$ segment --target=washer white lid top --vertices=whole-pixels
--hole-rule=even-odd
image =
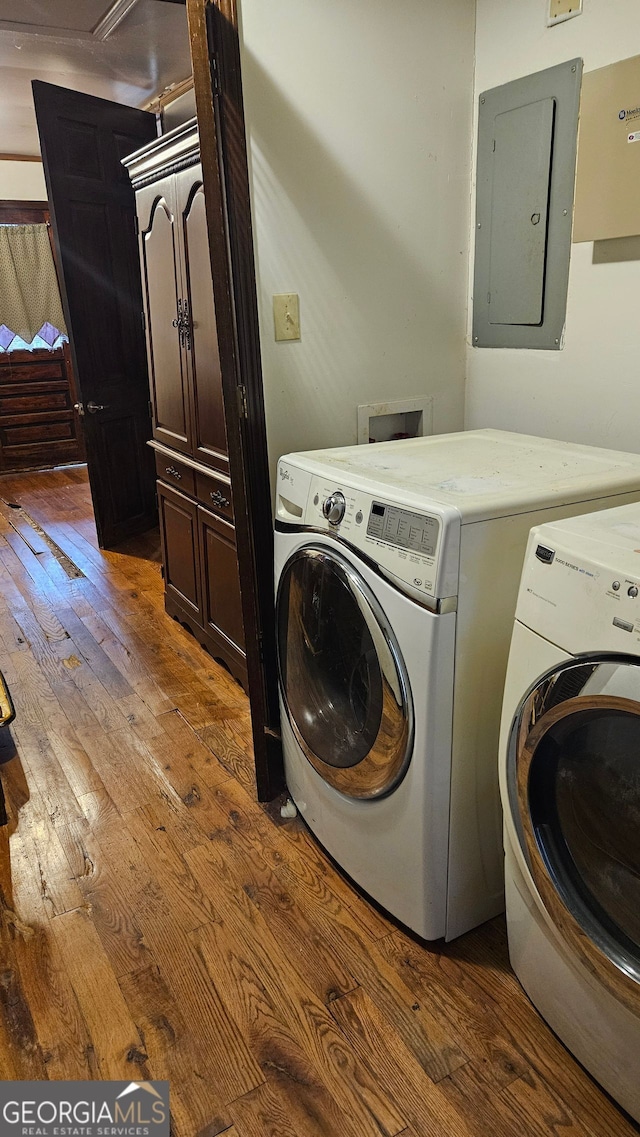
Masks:
[[[548,542],[552,548],[561,548],[566,554],[571,552],[598,567],[610,569],[613,574],[628,575],[635,579],[640,575],[640,502],[582,515],[539,526],[534,530],[538,543]]]
[[[284,460],[311,472],[335,480],[336,484],[383,494],[386,487],[396,497],[399,491],[408,504],[431,501],[455,507],[464,521],[474,521],[514,513],[523,513],[546,505],[585,501],[603,496],[640,489],[640,455],[615,451],[490,429],[483,429],[428,437],[304,452],[287,455]]]

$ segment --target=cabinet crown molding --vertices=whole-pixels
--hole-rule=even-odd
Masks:
[[[135,189],[139,189],[166,175],[195,164],[199,161],[200,153],[197,119],[194,118],[161,136],[121,160],[128,172]]]

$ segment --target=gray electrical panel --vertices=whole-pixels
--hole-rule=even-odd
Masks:
[[[474,293],[473,298],[473,345],[480,347],[560,348],[565,318],[570,251],[576,148],[582,60],[577,59],[483,93],[479,105]]]

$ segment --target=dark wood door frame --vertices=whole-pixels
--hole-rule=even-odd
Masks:
[[[187,5],[212,271],[216,307],[230,467],[233,491],[258,795],[260,801],[273,799],[284,787],[278,701],[273,576],[273,530],[260,348],[237,13],[235,0],[187,0]]]
[[[3,199],[0,203],[0,224],[40,224],[49,222],[49,201],[42,201],[18,199]]]

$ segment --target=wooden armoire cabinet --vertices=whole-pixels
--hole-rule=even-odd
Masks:
[[[233,500],[228,461],[214,299],[197,128],[194,119],[147,145],[124,161],[135,187],[146,330],[155,457],[167,612],[187,625],[213,656],[223,661],[246,687],[246,664],[233,515]]]

